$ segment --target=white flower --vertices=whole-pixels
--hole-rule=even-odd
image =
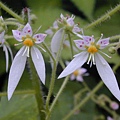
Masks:
[[[46,34],[37,34],[33,35],[32,29],[29,23],[27,23],[25,27],[24,27],[22,31],[14,30],[12,30],[14,38],[18,41],[21,43],[19,44],[23,44],[23,47],[19,50],[14,59],[10,69],[8,84],[8,99],[10,99],[21,77],[24,70],[27,58],[28,56],[29,58],[29,50],[31,53],[32,60],[33,62],[35,67],[38,74],[38,75],[43,83],[44,85],[45,83],[45,66],[43,58],[41,53],[37,47],[35,46],[37,46],[39,47],[42,49],[40,46],[38,46],[42,41],[43,42],[46,36]]]
[[[83,76],[88,76],[90,74],[86,73],[87,71],[87,69],[83,68],[79,68],[76,70],[72,73],[71,72],[70,79],[71,80],[75,80],[75,79],[80,82],[83,82]],[[70,64],[68,63],[70,62],[66,61],[66,65]]]
[[[74,21],[75,16],[72,15],[71,17],[69,16],[64,17],[62,13],[60,16],[60,18],[57,22],[59,23],[57,24],[61,24],[61,27],[54,35],[51,42],[51,48],[52,52],[57,53],[58,50],[60,46],[61,41],[63,34],[64,31],[73,32],[73,33],[78,35],[77,32],[81,32],[83,30],[77,26],[79,25],[77,24],[75,24]],[[66,37],[66,35],[64,35],[64,40]]]
[[[115,97],[120,101],[120,91],[118,86],[117,81],[113,72],[111,68],[104,58],[97,52],[100,52],[106,55],[106,54],[101,51],[100,50],[106,47],[109,43],[109,38],[101,39],[96,43],[95,44],[95,40],[93,36],[92,37],[88,36],[83,36],[83,40],[75,40],[75,42],[77,46],[80,50],[82,50],[84,51],[74,56],[75,57],[63,71],[59,76],[58,78],[61,78],[66,76],[72,73],[80,67],[87,61],[87,64],[91,63],[90,64],[91,67],[93,65],[91,64],[96,64],[97,69],[100,76],[104,83]],[[88,58],[88,62],[87,60]]]
[[[0,47],[3,47],[3,51],[5,52],[6,64],[6,73],[8,71],[9,61],[9,56],[8,51],[10,53],[11,59],[12,60],[13,60],[13,56],[12,51],[10,47],[6,41],[5,41],[4,37],[5,31],[4,31],[0,33]]]

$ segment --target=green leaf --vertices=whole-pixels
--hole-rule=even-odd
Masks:
[[[95,0],[72,0],[78,8],[80,10],[87,16],[89,20],[93,19],[93,14],[92,16],[93,12],[95,3]]]
[[[37,108],[37,104],[36,104],[34,95],[29,95],[25,94],[27,95],[19,95],[13,96],[11,100],[9,101],[8,102],[7,97],[3,97],[1,98],[0,111],[0,120],[37,120],[38,112]]]

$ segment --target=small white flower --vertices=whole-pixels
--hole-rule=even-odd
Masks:
[[[83,68],[79,68],[76,70],[72,73],[71,72],[70,79],[71,80],[75,80],[75,79],[80,82],[83,82],[83,76],[88,76],[90,74],[86,73],[87,71],[87,69]],[[66,61],[66,65],[70,64],[68,63],[70,62]]]
[[[117,82],[116,78],[111,68],[104,58],[97,52],[100,52],[106,55],[106,54],[101,51],[101,49],[105,48],[109,43],[109,38],[101,39],[96,43],[95,44],[95,40],[93,36],[92,37],[88,36],[83,36],[83,40],[75,40],[75,42],[77,46],[80,50],[82,50],[84,51],[74,56],[75,57],[63,71],[59,76],[58,78],[61,78],[66,76],[72,73],[80,67],[87,61],[87,64],[89,64],[89,62],[91,67],[93,65],[91,64],[96,64],[97,69],[100,76],[104,83],[115,97],[120,101],[120,92]],[[88,58],[88,62],[87,60]]]
[[[60,46],[61,41],[63,34],[64,31],[69,31],[75,33],[73,34],[77,34],[77,33],[82,31],[82,29],[77,26],[79,25],[74,23],[75,16],[72,15],[71,17],[69,16],[64,17],[62,13],[60,16],[60,18],[57,22],[59,23],[57,24],[61,24],[61,27],[54,35],[51,42],[51,48],[52,52],[57,53],[58,50]],[[66,34],[64,37],[65,40],[66,36]]]
[[[11,98],[14,91],[17,86],[18,83],[21,77],[24,70],[27,58],[28,56],[29,58],[29,52],[31,52],[32,61],[33,61],[35,67],[38,74],[38,75],[43,83],[44,85],[45,83],[45,64],[41,53],[37,47],[37,46],[41,48],[42,50],[44,49],[39,46],[38,45],[42,42],[43,42],[46,36],[46,34],[37,34],[33,35],[32,29],[29,23],[27,23],[25,27],[24,27],[22,31],[14,30],[12,30],[14,38],[18,41],[21,43],[19,44],[23,44],[23,46],[18,52],[15,57],[11,66],[9,75],[8,84],[8,99],[10,99]]]
[[[6,64],[6,73],[8,71],[9,61],[9,56],[8,51],[10,53],[11,59],[12,60],[13,60],[13,56],[12,51],[10,47],[6,41],[5,41],[4,37],[5,31],[4,31],[0,33],[0,47],[3,47],[3,51],[5,52]]]

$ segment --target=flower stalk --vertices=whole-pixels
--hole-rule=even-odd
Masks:
[[[64,81],[59,90],[55,98],[50,107],[49,112],[46,117],[46,120],[49,120],[51,114],[53,109],[54,108],[56,103],[64,89],[69,79],[69,76],[67,76]]]
[[[107,13],[96,20],[88,25],[84,27],[84,29],[88,29],[94,27],[103,22],[107,20],[108,19],[110,19],[110,17],[120,10],[120,5],[119,3],[116,7],[107,12]]]
[[[1,2],[0,3],[0,7],[7,12],[12,16],[17,19],[20,21],[18,22],[24,23],[24,20],[18,15],[5,5]]]
[[[55,61],[53,61],[53,67],[52,71],[51,82],[50,83],[48,95],[46,101],[46,111],[49,112],[49,103],[50,99],[54,86],[55,81],[56,73],[57,66],[61,52],[63,44],[65,31],[63,30],[61,41],[59,49],[56,55]]]
[[[84,98],[78,105],[65,116],[62,120],[68,120],[75,112],[77,110],[81,108],[92,96],[94,94],[103,86],[103,82],[102,81],[100,82],[99,83],[89,94],[89,95]]]
[[[41,84],[39,79],[36,73],[36,71],[32,61],[30,57],[29,60],[29,64],[31,69],[29,70],[31,70],[32,78],[31,78],[32,80],[32,84],[35,91],[35,96],[37,103],[38,107],[39,115],[41,119],[42,120],[46,119],[45,118],[45,113],[42,111],[45,111],[43,98],[41,88]]]

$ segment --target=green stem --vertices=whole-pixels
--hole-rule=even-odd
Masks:
[[[60,96],[64,89],[69,79],[69,76],[67,76],[64,81],[57,94],[55,98],[50,107],[49,113],[47,115],[46,120],[49,120],[50,116],[55,105]]]
[[[52,59],[54,63],[56,62],[51,52],[45,43],[44,41],[42,44],[44,48],[45,49]]]
[[[70,42],[70,46],[72,57],[72,59],[74,54],[73,51],[73,46],[70,34],[71,33],[67,32],[69,41]]]
[[[19,22],[24,23],[24,20],[18,15],[9,8],[6,6],[1,2],[0,3],[0,7],[11,15],[15,18],[19,20]]]
[[[15,91],[14,94],[15,95],[28,94],[33,94],[34,96],[35,92],[34,90],[23,90],[21,91]],[[7,96],[7,93],[5,92],[1,92],[0,94],[0,98],[2,96]]]
[[[29,62],[32,75],[32,81],[33,87],[35,91],[35,95],[38,107],[39,113],[41,120],[45,120],[45,113],[42,111],[45,111],[43,99],[42,94],[41,88],[41,84],[39,79],[36,73],[36,71],[31,59],[30,57]]]
[[[89,95],[84,98],[74,109],[70,111],[70,113],[65,116],[62,120],[66,120],[71,117],[74,113],[74,112],[80,108],[90,99],[92,95],[96,92],[103,86],[103,82],[101,81],[89,94]]]
[[[120,10],[120,5],[119,3],[116,7],[109,11],[104,15],[99,18],[90,24],[84,27],[84,29],[88,29],[92,27],[96,26],[101,23],[108,19],[118,11]]]
[[[53,61],[53,67],[52,71],[51,82],[50,83],[48,95],[46,101],[46,111],[48,115],[49,109],[49,103],[51,95],[53,91],[55,80],[56,75],[57,63],[58,63],[61,52],[63,44],[65,31],[63,30],[61,41],[59,50],[58,51],[56,57],[56,61]]]
[[[111,37],[110,36],[110,40],[111,42],[117,39],[120,39],[120,35],[116,35]]]
[[[3,22],[7,25],[10,25],[17,26],[17,27],[21,25],[20,23],[12,21],[7,21]],[[22,24],[22,26],[23,26],[23,25]]]

